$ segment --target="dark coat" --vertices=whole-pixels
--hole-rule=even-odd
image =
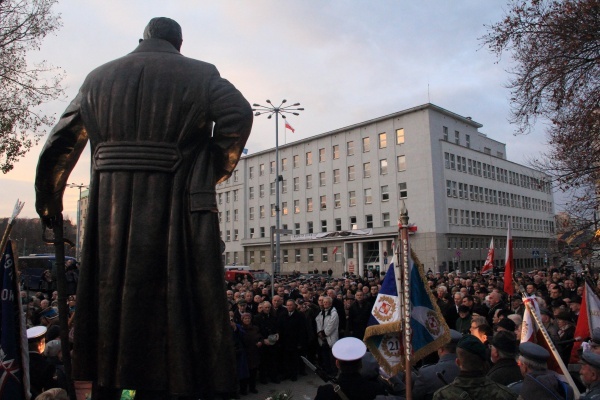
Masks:
[[[363,340],[365,332],[369,319],[371,315],[372,307],[367,301],[363,301],[362,304],[356,301],[349,307],[349,314],[347,330],[348,335],[359,339]]]
[[[308,335],[305,317],[302,313],[295,310],[291,316],[287,312],[279,317],[278,322],[280,338],[279,342],[284,351],[287,350],[297,350],[301,348],[306,348],[308,343]]]
[[[73,359],[74,378],[78,380],[96,380],[100,386],[163,391],[185,395],[231,391],[235,386],[235,361],[225,299],[215,187],[233,172],[250,132],[252,121],[251,107],[236,88],[221,77],[213,65],[182,56],[169,42],[159,39],[146,39],[130,54],[99,67],[88,75],[79,92],[50,134],[41,154],[36,176],[37,212],[46,220],[62,211],[62,195],[70,173],[89,139],[92,156],[90,192],[77,296],[76,331]],[[151,360],[151,368],[139,360]]]
[[[259,367],[260,361],[260,349],[257,344],[258,343],[263,341],[264,339],[260,333],[259,328],[253,324],[248,325],[243,325],[242,327],[246,333],[243,337],[243,343],[246,350],[248,366],[251,370]]]
[[[520,369],[515,360],[516,359],[505,358],[497,360],[499,361],[493,365],[488,372],[487,376],[494,381],[503,385],[507,386],[512,383],[520,381],[523,379]]]
[[[570,400],[574,399],[574,394],[573,390],[568,384],[561,382],[553,371],[535,371],[526,375],[524,378],[519,395],[519,399],[527,400],[558,399]]]
[[[385,395],[385,391],[379,383],[375,381],[370,381],[364,378],[358,373],[341,373],[338,379],[339,384],[343,393],[347,396],[349,400],[372,400],[378,395]],[[334,393],[334,388],[332,384],[327,384],[319,387],[314,400],[337,400],[342,399]]]

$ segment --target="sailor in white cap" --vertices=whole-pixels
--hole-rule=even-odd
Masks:
[[[371,381],[361,376],[360,372],[362,365],[361,359],[366,354],[366,346],[361,340],[353,337],[347,337],[337,341],[332,348],[332,353],[336,361],[336,365],[340,372],[337,381],[340,390],[336,392],[333,385],[329,384],[319,386],[315,400],[372,400],[378,395],[385,395],[385,391],[382,385],[375,381]]]
[[[35,326],[27,330],[29,353],[30,388],[33,399],[46,390],[57,387],[57,383],[54,378],[56,369],[46,358],[43,354],[46,345],[45,336],[47,328],[43,326]]]

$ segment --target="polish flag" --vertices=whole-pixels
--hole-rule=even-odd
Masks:
[[[482,269],[481,273],[484,274],[493,270],[494,258],[494,241],[493,237],[492,237],[489,248],[487,257],[485,261],[485,263]]]
[[[513,276],[514,269],[513,250],[513,243],[511,231],[511,221],[512,220],[508,219],[508,227],[506,243],[505,265],[504,278],[504,291],[510,295],[514,295]]]
[[[285,123],[285,128],[291,130],[294,134],[295,130],[286,120]]]

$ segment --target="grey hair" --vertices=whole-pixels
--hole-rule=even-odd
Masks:
[[[167,40],[178,50],[181,48],[182,40],[182,33],[181,26],[175,21],[169,18],[163,17],[155,17],[157,18],[152,18],[144,30],[143,37],[145,39],[151,39],[151,38]]]

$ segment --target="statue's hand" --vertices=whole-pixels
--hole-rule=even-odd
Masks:
[[[53,230],[56,220],[56,216],[42,216],[41,219],[43,227]]]

